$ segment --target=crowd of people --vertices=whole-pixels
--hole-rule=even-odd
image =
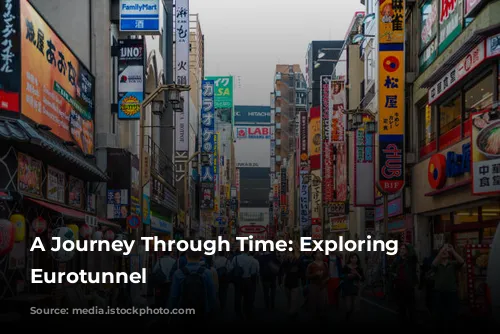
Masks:
[[[276,307],[276,296],[278,288],[283,288],[286,296],[286,309],[280,310],[287,313],[292,321],[299,319],[299,313],[306,313],[313,319],[321,319],[328,316],[330,312],[341,312],[347,323],[359,308],[360,293],[365,281],[365,276],[358,253],[345,254],[337,253],[326,256],[321,251],[304,253],[294,250],[287,253],[239,251],[221,252],[214,256],[206,256],[199,252],[189,250],[185,253],[177,255],[170,253],[161,257],[153,267],[151,280],[157,291],[155,303],[157,307],[196,309],[196,317],[207,319],[216,319],[213,315],[223,313],[227,310],[229,285],[234,285],[234,310],[237,320],[258,321],[254,313],[256,292],[261,288],[266,309],[273,311]],[[456,273],[465,262],[450,244],[445,244],[430,264],[421,269],[412,246],[408,244],[404,244],[390,266],[387,275],[392,285],[391,290],[397,302],[401,321],[408,323],[415,321],[415,291],[419,286],[429,290],[429,312],[434,310],[441,324],[451,324],[456,313],[458,302]],[[179,317],[172,321],[194,321],[191,317]],[[339,308],[342,300],[343,307]]]

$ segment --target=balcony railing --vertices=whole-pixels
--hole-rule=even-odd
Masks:
[[[157,178],[165,183],[171,190],[175,191],[175,180],[174,165],[171,158],[155,143],[151,137],[146,135],[145,138],[145,149],[147,153],[151,156],[151,175]]]

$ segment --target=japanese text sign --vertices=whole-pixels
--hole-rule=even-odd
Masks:
[[[334,196],[333,177],[334,172],[333,171],[333,144],[328,141],[324,141],[323,144],[323,155],[322,153],[323,161],[322,169],[323,173],[323,199],[324,203],[328,203],[332,201]]]
[[[321,108],[322,130],[322,137],[323,141],[328,140],[329,142],[331,129],[330,126],[330,112],[329,108],[330,104],[330,86],[331,76],[321,76]]]
[[[35,122],[51,127],[51,132],[63,140],[75,142],[82,151],[87,154],[93,154],[94,148],[94,78],[90,73],[28,1],[22,0],[20,4],[21,16],[21,51],[23,55],[21,59],[21,109],[23,114]]]
[[[304,176],[300,176],[300,187],[299,202],[300,225],[301,227],[305,227],[310,225],[309,218],[309,188],[308,184],[304,183]]]
[[[140,118],[140,106],[144,97],[144,63],[145,59],[144,52],[145,50],[144,39],[119,40],[118,73],[118,119],[129,119],[136,120]]]
[[[404,39],[405,35],[404,31],[405,25],[405,0],[379,0],[379,43],[404,43]]]
[[[20,76],[21,71],[20,38],[20,12],[18,0],[6,0],[0,2],[0,110],[4,110],[19,113],[19,94],[21,89]]]
[[[380,51],[379,56],[379,76],[380,80],[379,89],[379,134],[400,134],[404,133],[404,112],[405,102],[404,95],[405,89],[404,55],[404,51],[402,49],[393,51]]]
[[[215,85],[215,108],[218,109],[229,108],[233,108],[233,76],[214,77],[206,77],[205,80],[213,80]]]
[[[429,89],[428,94],[428,100],[430,105],[434,102],[446,92],[461,79],[465,78],[465,76],[477,67],[481,63],[485,60],[485,46],[483,41],[471,51],[457,64],[436,83]]]
[[[331,144],[333,145],[332,150],[334,171],[333,174],[333,201],[347,201],[347,187],[348,183],[347,174],[347,147],[346,142],[338,142]]]
[[[308,167],[309,163],[308,158],[309,160],[308,149],[308,116],[307,112],[304,111],[300,113],[300,149],[300,164],[301,170],[305,170]]]
[[[320,178],[319,170],[314,170],[311,174],[310,182],[312,194],[311,193],[312,209],[311,207],[312,213],[312,217],[310,217],[314,220],[318,220],[320,221],[322,210],[321,196],[322,190],[322,186],[321,182],[316,182],[315,180],[321,179]]]
[[[440,4],[439,29],[439,48],[438,46],[439,53],[443,52],[453,41],[460,33],[462,30],[463,0],[439,0]]]
[[[177,0],[175,7],[175,67],[175,83],[179,85],[189,85],[189,71],[190,67],[189,60],[190,45],[189,36],[189,0]],[[188,151],[189,145],[189,92],[181,92],[181,97],[184,97],[183,112],[176,112],[176,151]]]
[[[214,163],[215,141],[214,96],[214,82],[211,80],[202,80],[202,98],[201,121],[201,150],[202,156],[208,156],[210,164],[202,164],[201,179],[202,182],[214,183],[215,168]]]
[[[138,32],[143,33],[147,32],[152,33],[158,33],[160,29],[160,9],[159,0],[120,0],[119,14],[120,16],[120,31],[127,32]]]
[[[494,119],[490,118],[490,111],[483,111],[473,115],[472,120],[472,160],[473,180],[472,191],[474,195],[483,195],[500,193],[500,119],[496,118]]]

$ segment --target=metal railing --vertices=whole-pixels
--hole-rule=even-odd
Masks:
[[[151,156],[151,174],[163,181],[174,190],[176,189],[175,180],[175,170],[172,158],[167,155],[153,140],[150,135],[145,135],[145,149],[147,153]]]

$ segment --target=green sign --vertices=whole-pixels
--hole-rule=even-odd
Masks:
[[[439,44],[438,51],[440,55],[455,39],[462,31],[463,5],[463,0],[440,0],[440,8],[439,31]]]
[[[209,77],[205,77],[205,80],[214,80],[215,86],[215,109],[222,109],[233,108],[233,76],[211,76]]]

